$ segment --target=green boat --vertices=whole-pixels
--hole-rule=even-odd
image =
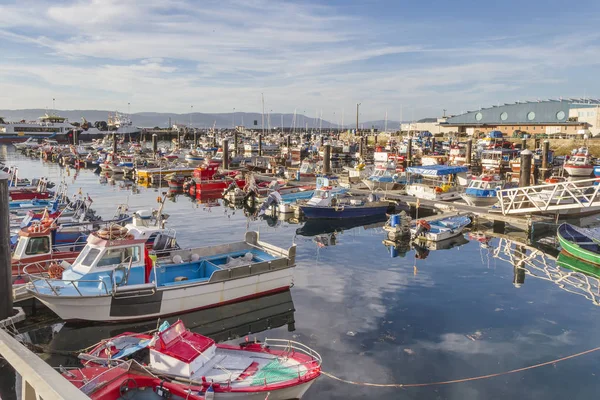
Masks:
[[[557,264],[562,267],[568,269],[578,272],[580,272],[586,275],[598,278],[600,278],[600,268],[596,265],[591,264],[584,261],[578,258],[573,257],[565,252],[561,252],[557,259]]]
[[[557,230],[557,235],[563,251],[574,257],[589,263],[600,265],[600,229],[586,229],[577,227],[567,223],[563,223]]]

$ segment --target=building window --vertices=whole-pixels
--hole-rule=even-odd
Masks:
[[[535,119],[535,112],[531,111],[527,114],[527,118],[530,122],[531,121]]]
[[[507,112],[502,112],[500,115],[500,117],[502,121],[506,121],[508,117],[508,116]]]
[[[479,113],[476,113],[475,118],[477,121],[481,121],[483,117],[482,113],[481,112],[477,112]]]
[[[564,111],[559,111],[558,113],[557,111],[556,117],[558,120],[562,120],[564,119],[566,115]]]

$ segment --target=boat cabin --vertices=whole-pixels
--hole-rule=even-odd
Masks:
[[[202,180],[212,180],[217,173],[220,163],[214,161],[210,161],[197,168],[193,172],[193,177]]]
[[[451,200],[460,198],[460,187],[466,185],[468,181],[466,175],[468,168],[464,166],[455,166],[434,165],[430,166],[408,167],[406,170],[409,176],[406,188],[407,194],[412,195],[418,198],[433,200]]]

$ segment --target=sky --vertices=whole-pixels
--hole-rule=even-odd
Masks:
[[[263,95],[265,112],[297,112],[344,124],[356,118],[356,103],[360,103],[360,120],[389,120],[408,120],[460,113],[501,103],[563,97],[600,97],[600,1],[581,0],[573,4],[552,0],[536,0],[491,2],[463,0],[402,1],[346,0],[316,1],[224,0],[52,0],[0,0],[0,109],[51,108],[54,97],[56,109],[97,109],[139,112],[261,112]]]

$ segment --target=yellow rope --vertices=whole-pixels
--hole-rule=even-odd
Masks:
[[[471,381],[481,380],[516,373],[558,363],[564,361],[591,353],[600,350],[600,346],[592,349],[581,352],[550,361],[529,366],[498,373],[460,379],[427,383],[391,384],[368,383],[364,382],[357,382],[340,378],[333,375],[325,371],[321,371],[322,374],[332,379],[345,383],[354,385],[376,387],[384,387],[389,388],[393,387],[398,388],[423,387],[430,386],[446,385]]]

